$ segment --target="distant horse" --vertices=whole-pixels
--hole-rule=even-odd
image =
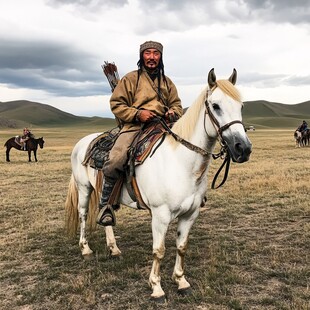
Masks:
[[[297,129],[296,131],[295,129],[294,135],[295,143],[295,147],[301,147],[302,145],[302,136],[301,132]]]
[[[8,139],[4,145],[7,149],[6,150],[6,162],[10,162],[9,154],[12,147],[20,151],[27,151],[28,153],[28,161],[31,162],[31,152],[33,152],[36,163],[37,161],[37,155],[36,157],[37,150],[39,145],[42,150],[45,142],[43,139],[43,137],[41,137],[37,139],[33,138],[29,138],[25,143],[26,143],[26,150],[18,143],[16,137],[11,137],[13,138]]]
[[[153,263],[149,279],[149,283],[152,290],[151,297],[156,301],[165,302],[165,294],[161,286],[160,265],[165,253],[165,238],[169,225],[174,219],[178,219],[176,239],[177,254],[172,279],[177,285],[179,294],[185,294],[190,292],[190,285],[184,275],[184,258],[188,245],[190,229],[197,218],[207,190],[207,172],[217,140],[226,148],[234,162],[240,163],[248,161],[251,153],[252,145],[245,132],[241,114],[242,104],[239,93],[234,86],[237,76],[235,68],[229,80],[217,80],[213,68],[208,74],[208,85],[186,112],[172,127],[173,134],[184,140],[175,140],[173,135],[169,135],[162,141],[157,142],[153,148],[157,150],[140,165],[136,167],[136,180],[143,200],[150,210],[153,241]],[[80,222],[80,239],[79,243],[82,253],[86,257],[93,253],[88,244],[85,231],[89,207],[98,209],[93,203],[94,194],[97,199],[101,191],[101,182],[98,178],[102,172],[94,169],[89,165],[82,165],[88,147],[91,142],[99,134],[91,134],[81,139],[75,146],[71,155],[72,173],[65,206],[67,227],[75,232]],[[112,255],[116,256],[121,254],[116,244],[112,226],[105,227],[107,243]],[[133,201],[124,184],[119,200],[122,205],[137,208],[137,203]]]
[[[305,129],[302,133],[302,137],[301,139],[302,141],[302,145],[305,146],[309,145],[310,135],[310,129],[309,128]]]
[[[310,129],[306,129],[301,132],[300,133],[299,129],[296,129],[294,133],[295,143],[296,141],[296,147],[303,147],[309,145],[310,141]]]

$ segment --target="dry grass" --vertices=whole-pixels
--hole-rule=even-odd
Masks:
[[[175,223],[171,226],[167,238],[167,253],[162,265],[162,283],[168,297],[168,304],[161,309],[310,309],[310,284],[309,255],[310,221],[309,193],[310,147],[295,150],[291,129],[249,132],[253,145],[253,153],[249,162],[241,165],[233,164],[226,184],[218,190],[209,191],[207,206],[202,209],[200,217],[192,230],[186,262],[186,273],[194,291],[193,297],[185,298],[178,296],[170,278],[175,258]],[[78,236],[72,240],[64,235],[64,203],[71,172],[70,163],[70,153],[74,144],[83,136],[97,129],[70,130],[54,129],[50,130],[36,129],[35,135],[43,136],[46,141],[44,149],[38,151],[38,163],[27,163],[27,154],[11,150],[11,163],[5,163],[5,151],[3,147],[3,159],[0,163],[1,174],[0,239],[1,254],[0,259],[1,274],[0,309],[21,309],[25,310],[48,309],[152,309],[161,308],[150,301],[150,291],[147,285],[152,259],[151,250],[152,246],[149,216],[147,212],[122,209],[118,214],[118,225],[115,230],[123,256],[121,260],[111,260],[107,252],[103,230],[99,229],[90,236],[90,242],[95,254],[93,260],[86,261],[81,258],[78,246]],[[2,144],[17,132],[1,131],[0,138]],[[220,162],[214,162],[209,175],[214,175]]]

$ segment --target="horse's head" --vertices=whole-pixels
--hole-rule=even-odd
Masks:
[[[301,138],[301,133],[297,128],[297,131],[296,129],[294,133],[294,137],[297,141],[297,139]]]
[[[43,148],[45,141],[44,142],[43,137],[41,137],[38,139],[38,143],[41,149]]]
[[[242,115],[241,111],[243,106],[239,92],[235,87],[237,76],[236,70],[234,69],[232,74],[228,80],[217,80],[213,69],[209,71],[208,80],[208,85],[207,98],[205,102],[208,116],[205,123],[208,134],[220,137],[223,144],[226,145],[233,161],[240,163],[248,161],[252,150],[252,145],[246,134],[244,126],[242,122]]]

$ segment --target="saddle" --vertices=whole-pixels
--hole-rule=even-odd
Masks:
[[[117,127],[103,133],[91,141],[86,152],[84,160],[82,164],[85,165],[89,164],[93,168],[97,170],[102,170],[103,166],[105,162],[109,157],[109,153],[119,135],[120,129],[121,128]]]
[[[144,126],[143,126],[131,145],[128,152],[128,160],[124,176],[118,180],[112,192],[109,202],[112,205],[119,205],[118,201],[121,189],[124,183],[127,188],[127,190],[133,201],[137,202],[138,209],[148,209],[148,206],[144,203],[137,184],[135,176],[135,167],[142,164],[148,157],[153,155],[164,140],[167,130],[162,124],[161,122],[152,122]],[[104,163],[109,157],[109,153],[113,146],[121,130],[117,127],[103,133],[94,139],[89,145],[82,165],[88,164],[93,168],[97,170],[102,170]],[[161,141],[153,151],[154,145],[161,139]]]

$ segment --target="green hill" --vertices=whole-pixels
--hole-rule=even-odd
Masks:
[[[115,126],[115,122],[113,118],[87,117],[76,116],[45,104],[23,100],[18,101],[0,102],[0,127],[5,128],[9,127],[14,128],[21,128],[26,126],[33,127],[58,127],[81,126]],[[284,104],[260,100],[258,101],[250,101],[244,102],[243,116],[243,120],[246,126],[252,125],[258,128],[295,128],[301,123],[303,119],[310,120],[310,101],[292,105],[288,105]]]
[[[53,127],[59,127],[92,125],[94,126],[111,124],[111,126],[115,125],[114,119],[97,117],[82,117],[71,114],[45,104],[23,100],[18,101],[0,102],[0,127],[7,127],[18,128],[26,126]]]
[[[310,100],[302,103],[291,105],[284,104],[260,100],[258,101],[250,101],[244,102],[243,118],[245,125],[253,125],[259,128],[295,128],[301,123],[303,119],[308,120],[310,119]]]

